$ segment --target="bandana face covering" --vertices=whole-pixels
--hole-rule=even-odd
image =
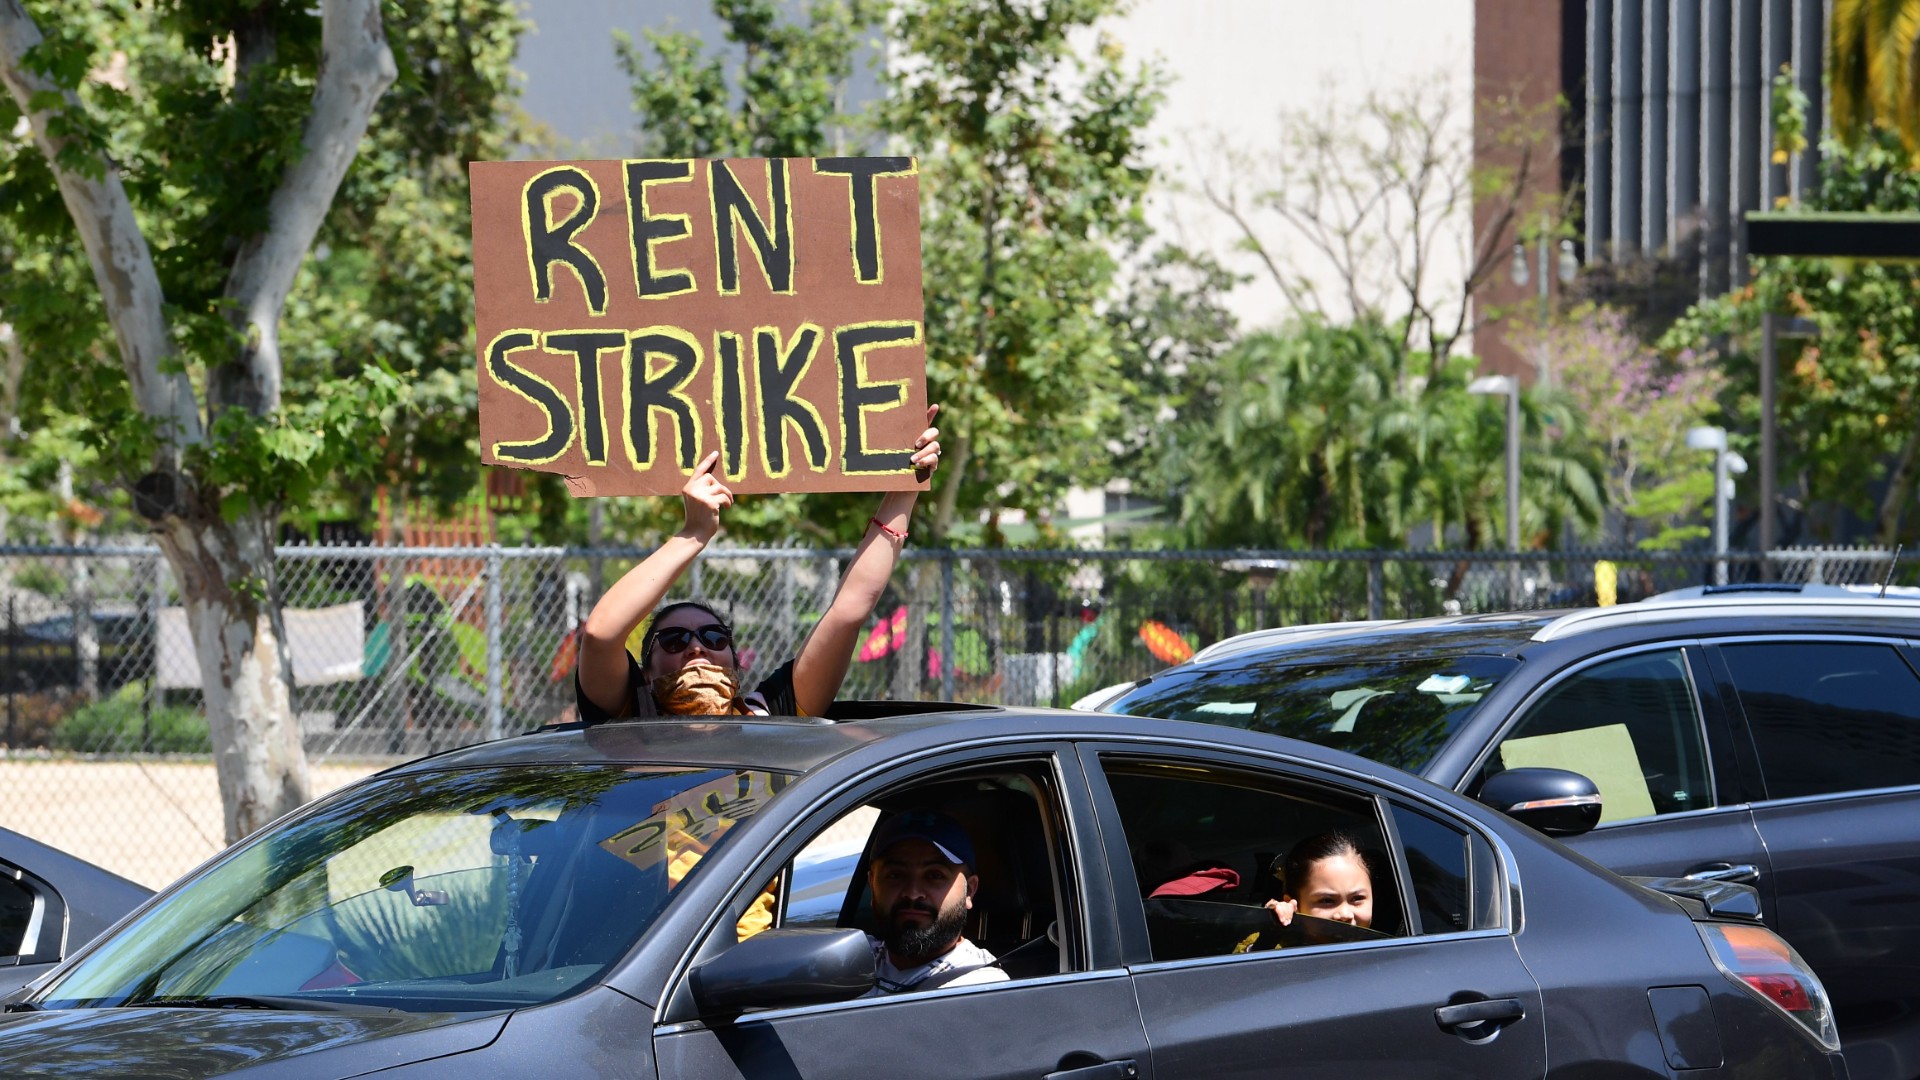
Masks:
[[[653,682],[653,695],[660,712],[671,715],[744,715],[747,711],[741,700],[738,681],[733,673],[718,666],[704,663],[692,663],[669,675],[658,677]]]

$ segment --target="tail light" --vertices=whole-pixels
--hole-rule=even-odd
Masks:
[[[1798,1023],[1829,1050],[1839,1050],[1840,1043],[1827,993],[1816,975],[1791,946],[1772,931],[1760,926],[1705,922],[1696,924],[1717,966],[1733,981]]]

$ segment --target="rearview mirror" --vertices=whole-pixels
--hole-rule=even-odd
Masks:
[[[1505,770],[1487,779],[1477,795],[1479,801],[1549,836],[1577,836],[1591,830],[1599,821],[1602,810],[1602,799],[1594,782],[1585,776],[1571,771],[1544,767],[1524,767]]]
[[[859,996],[876,986],[875,957],[864,933],[850,929],[785,929],[765,931],[694,967],[689,980],[695,1002],[703,1013],[738,1012],[748,1008],[769,1008],[840,1001]]]

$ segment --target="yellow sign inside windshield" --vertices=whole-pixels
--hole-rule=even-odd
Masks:
[[[774,795],[773,776],[763,772],[742,772],[684,791],[655,805],[651,816],[600,842],[601,848],[644,871],[668,859],[670,880],[674,885],[721,834],[738,822],[752,816]]]

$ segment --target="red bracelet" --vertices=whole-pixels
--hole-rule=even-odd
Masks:
[[[907,531],[893,528],[876,517],[870,517],[870,523],[878,528],[886,535],[902,542],[906,541],[908,537]]]

